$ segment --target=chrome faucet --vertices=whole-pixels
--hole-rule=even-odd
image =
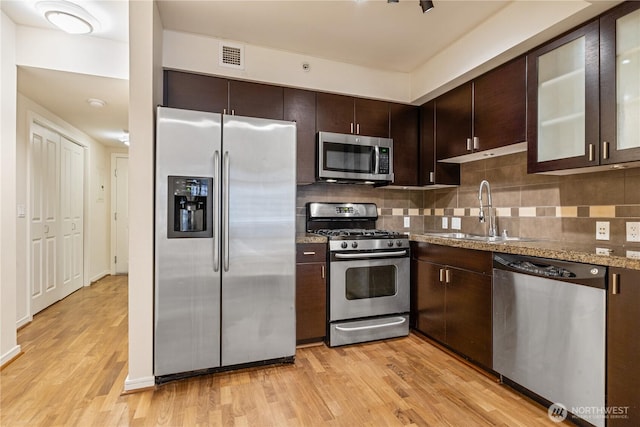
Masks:
[[[480,204],[479,221],[484,224],[485,220],[485,213],[484,211],[482,193],[483,187],[486,187],[487,193],[487,205],[489,221],[489,228],[488,232],[490,237],[497,237],[497,228],[495,214],[493,210],[492,204],[492,200],[490,184],[487,180],[483,180],[480,184],[478,195],[478,197]]]

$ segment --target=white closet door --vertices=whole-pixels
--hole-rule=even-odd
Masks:
[[[60,139],[59,135],[33,122],[30,133],[30,216],[30,274],[32,294],[32,304],[31,311],[32,315],[38,312],[59,300],[63,294],[60,288],[59,267],[59,174],[59,151]]]
[[[128,212],[128,157],[116,157],[116,175],[115,179],[116,183],[115,211],[116,241],[115,254],[116,258],[115,269],[116,274],[128,274],[129,259],[128,248],[129,221]]]
[[[62,250],[63,298],[83,286],[83,215],[84,185],[83,181],[84,173],[84,155],[83,148],[63,137],[61,137],[61,165],[60,198],[62,229]]]

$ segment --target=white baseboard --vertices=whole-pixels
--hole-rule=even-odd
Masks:
[[[110,270],[106,270],[94,276],[90,279],[90,283],[93,283],[101,279],[106,276],[110,275],[111,274]]]
[[[17,345],[8,352],[2,355],[0,359],[0,366],[4,366],[5,364],[6,363],[12,360],[17,356],[19,355],[21,351],[21,346]]]
[[[127,392],[153,387],[155,386],[155,377],[153,376],[134,379],[130,379],[128,375],[125,380],[124,387],[124,391]]]
[[[30,316],[25,316],[17,321],[16,323],[16,327],[17,329],[23,326],[28,324],[33,320],[33,316],[28,315]]]

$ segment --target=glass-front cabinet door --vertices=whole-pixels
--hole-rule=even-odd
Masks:
[[[601,163],[607,164],[640,160],[640,2],[626,2],[602,17],[600,23],[601,117]]]
[[[532,52],[527,56],[528,78],[528,168],[530,173],[599,165],[599,116],[598,112],[599,100],[599,72],[598,55],[599,39],[598,22],[594,21]]]

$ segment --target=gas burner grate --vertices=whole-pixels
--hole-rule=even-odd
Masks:
[[[311,232],[313,233],[329,237],[396,237],[401,235],[400,233],[393,231],[382,230],[374,229],[318,229]]]

